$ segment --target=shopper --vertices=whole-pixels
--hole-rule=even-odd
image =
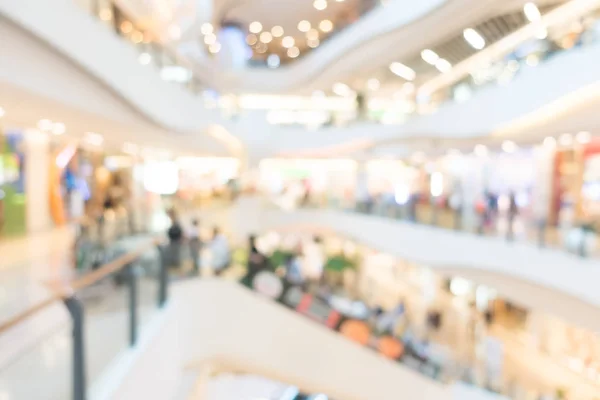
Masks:
[[[171,221],[171,224],[167,231],[168,242],[168,246],[166,250],[167,254],[166,260],[168,264],[167,265],[172,268],[181,266],[181,246],[184,238],[183,231],[178,218],[177,214],[174,210],[170,210],[168,214]]]
[[[213,230],[213,237],[211,245],[211,250],[213,263],[213,267],[216,275],[219,276],[229,267],[231,260],[230,250],[228,241],[225,235],[221,231],[217,226]]]
[[[200,263],[200,254],[202,247],[202,243],[200,239],[199,225],[199,221],[196,219],[192,219],[191,223],[191,227],[188,233],[189,247],[190,250],[193,268],[193,275],[199,275],[201,266]]]
[[[516,201],[516,197],[515,193],[511,191],[509,195],[508,217],[507,238],[511,242],[514,238],[514,223],[516,218],[518,214],[518,206]]]
[[[254,279],[259,272],[269,269],[269,262],[266,256],[259,251],[256,245],[256,236],[252,235],[249,238],[248,244],[249,250],[247,266],[247,272],[245,276],[242,280],[242,283],[249,287],[253,287],[252,286]]]

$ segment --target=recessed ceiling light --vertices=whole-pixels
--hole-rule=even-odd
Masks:
[[[217,42],[215,42],[209,46],[209,52],[213,54],[214,54],[218,53],[221,49],[221,44]]]
[[[295,58],[299,56],[300,52],[298,48],[298,47],[293,46],[288,49],[287,52],[288,57],[293,58]]]
[[[123,21],[120,26],[121,31],[126,34],[129,34],[133,29],[133,24],[129,21]]]
[[[530,22],[536,22],[540,20],[541,19],[541,15],[540,11],[537,6],[533,3],[529,2],[524,5],[523,10],[526,17],[529,21]]]
[[[339,82],[338,82],[333,85],[332,90],[336,95],[343,96],[348,96],[352,95],[353,92],[351,88],[347,85],[343,83]]]
[[[308,32],[311,28],[311,24],[310,22],[306,20],[303,20],[298,23],[298,30],[302,32]]]
[[[144,38],[144,36],[142,32],[138,31],[134,31],[131,35],[131,39],[133,43],[138,44],[142,42]]]
[[[280,64],[280,58],[279,56],[275,54],[272,54],[267,57],[267,65],[271,68],[277,68]]]
[[[314,8],[320,11],[326,9],[328,4],[326,0],[314,0],[313,4]]]
[[[319,25],[319,29],[324,32],[326,33],[331,32],[333,28],[333,24],[330,20],[326,19],[327,20],[322,20]]]
[[[380,87],[380,82],[379,80],[375,78],[372,78],[367,81],[367,85],[368,89],[374,91],[379,89]]]
[[[312,40],[318,39],[319,37],[319,32],[315,29],[310,29],[306,34],[307,39]]]
[[[315,48],[319,46],[320,42],[319,39],[308,39],[307,41],[307,45],[311,48]]]
[[[0,118],[4,117],[5,113],[5,111],[1,106],[0,108]]]
[[[267,44],[271,42],[273,38],[271,33],[267,31],[263,31],[260,35],[260,41]]]
[[[555,138],[550,136],[549,136],[545,138],[543,142],[543,146],[547,148],[553,148],[556,146],[557,142]]]
[[[440,72],[444,73],[449,72],[452,68],[452,64],[448,61],[445,59],[441,58],[436,61],[435,66]]]
[[[144,52],[139,55],[138,60],[142,65],[147,65],[151,62],[152,58],[150,54],[145,52]]]
[[[274,26],[271,30],[273,37],[279,37],[283,36],[284,32],[284,29],[280,26]]]
[[[54,123],[51,130],[54,135],[61,135],[65,133],[66,132],[66,128],[65,124],[58,122],[59,123]]]
[[[590,142],[591,140],[591,136],[590,132],[586,131],[580,131],[582,132],[578,132],[576,136],[576,141],[581,144],[586,144]]]
[[[488,154],[488,150],[486,146],[481,144],[479,144],[475,146],[474,150],[474,154],[479,157],[483,157],[487,155]]]
[[[101,146],[103,143],[104,139],[102,135],[94,132],[85,132],[84,137],[85,140],[90,144],[96,146]]]
[[[256,34],[262,31],[262,24],[256,20],[249,25],[249,31]]]
[[[217,39],[215,34],[211,33],[204,36],[204,43],[208,45],[212,45],[212,44],[216,43]]]
[[[463,31],[463,36],[464,38],[474,49],[479,50],[483,49],[485,47],[486,43],[485,39],[482,37],[480,33],[475,30],[471,28],[468,28]]]
[[[249,34],[246,38],[246,43],[251,46],[255,45],[258,41],[258,36],[254,34]]]
[[[504,141],[501,146],[502,150],[507,153],[512,153],[516,151],[517,147],[516,143],[512,141],[506,140],[508,141]]]
[[[290,36],[287,36],[282,39],[282,46],[286,48],[291,48],[293,45],[294,47],[295,42],[294,38]]]
[[[411,68],[399,62],[393,62],[389,67],[392,73],[409,81],[415,80],[416,76],[416,75],[415,71]]]
[[[421,53],[421,56],[424,61],[431,65],[435,65],[435,64],[439,59],[440,58],[438,54],[432,50],[428,49],[424,49]]]
[[[213,28],[212,24],[208,23],[204,23],[201,27],[201,33],[205,35],[212,33],[213,33],[214,28]]]
[[[573,144],[573,136],[570,134],[562,134],[559,138],[559,143],[564,146],[569,146]]]
[[[53,125],[52,121],[47,119],[41,119],[40,121],[39,119],[37,126],[39,130],[44,131],[49,131],[52,129]]]

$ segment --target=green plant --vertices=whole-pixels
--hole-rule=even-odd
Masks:
[[[341,254],[339,254],[328,258],[324,266],[324,270],[330,271],[341,272],[347,269],[354,269],[358,266],[356,260],[347,257]]]
[[[285,264],[286,260],[292,257],[293,253],[289,251],[278,249],[273,252],[273,253],[269,258],[270,266],[274,269]]]

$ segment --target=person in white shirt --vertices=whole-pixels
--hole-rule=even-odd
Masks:
[[[211,243],[212,262],[214,270],[216,275],[221,275],[222,272],[229,266],[231,259],[229,244],[227,238],[223,235],[218,227],[215,227],[213,233],[213,239]]]

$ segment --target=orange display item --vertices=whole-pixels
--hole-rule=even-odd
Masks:
[[[371,334],[370,330],[367,324],[361,321],[355,320],[349,320],[344,322],[340,328],[340,332],[345,336],[351,340],[364,345],[368,345]]]
[[[384,336],[379,339],[378,344],[378,349],[381,354],[388,358],[393,359],[399,359],[403,355],[404,351],[404,346],[401,342],[390,336]]]

